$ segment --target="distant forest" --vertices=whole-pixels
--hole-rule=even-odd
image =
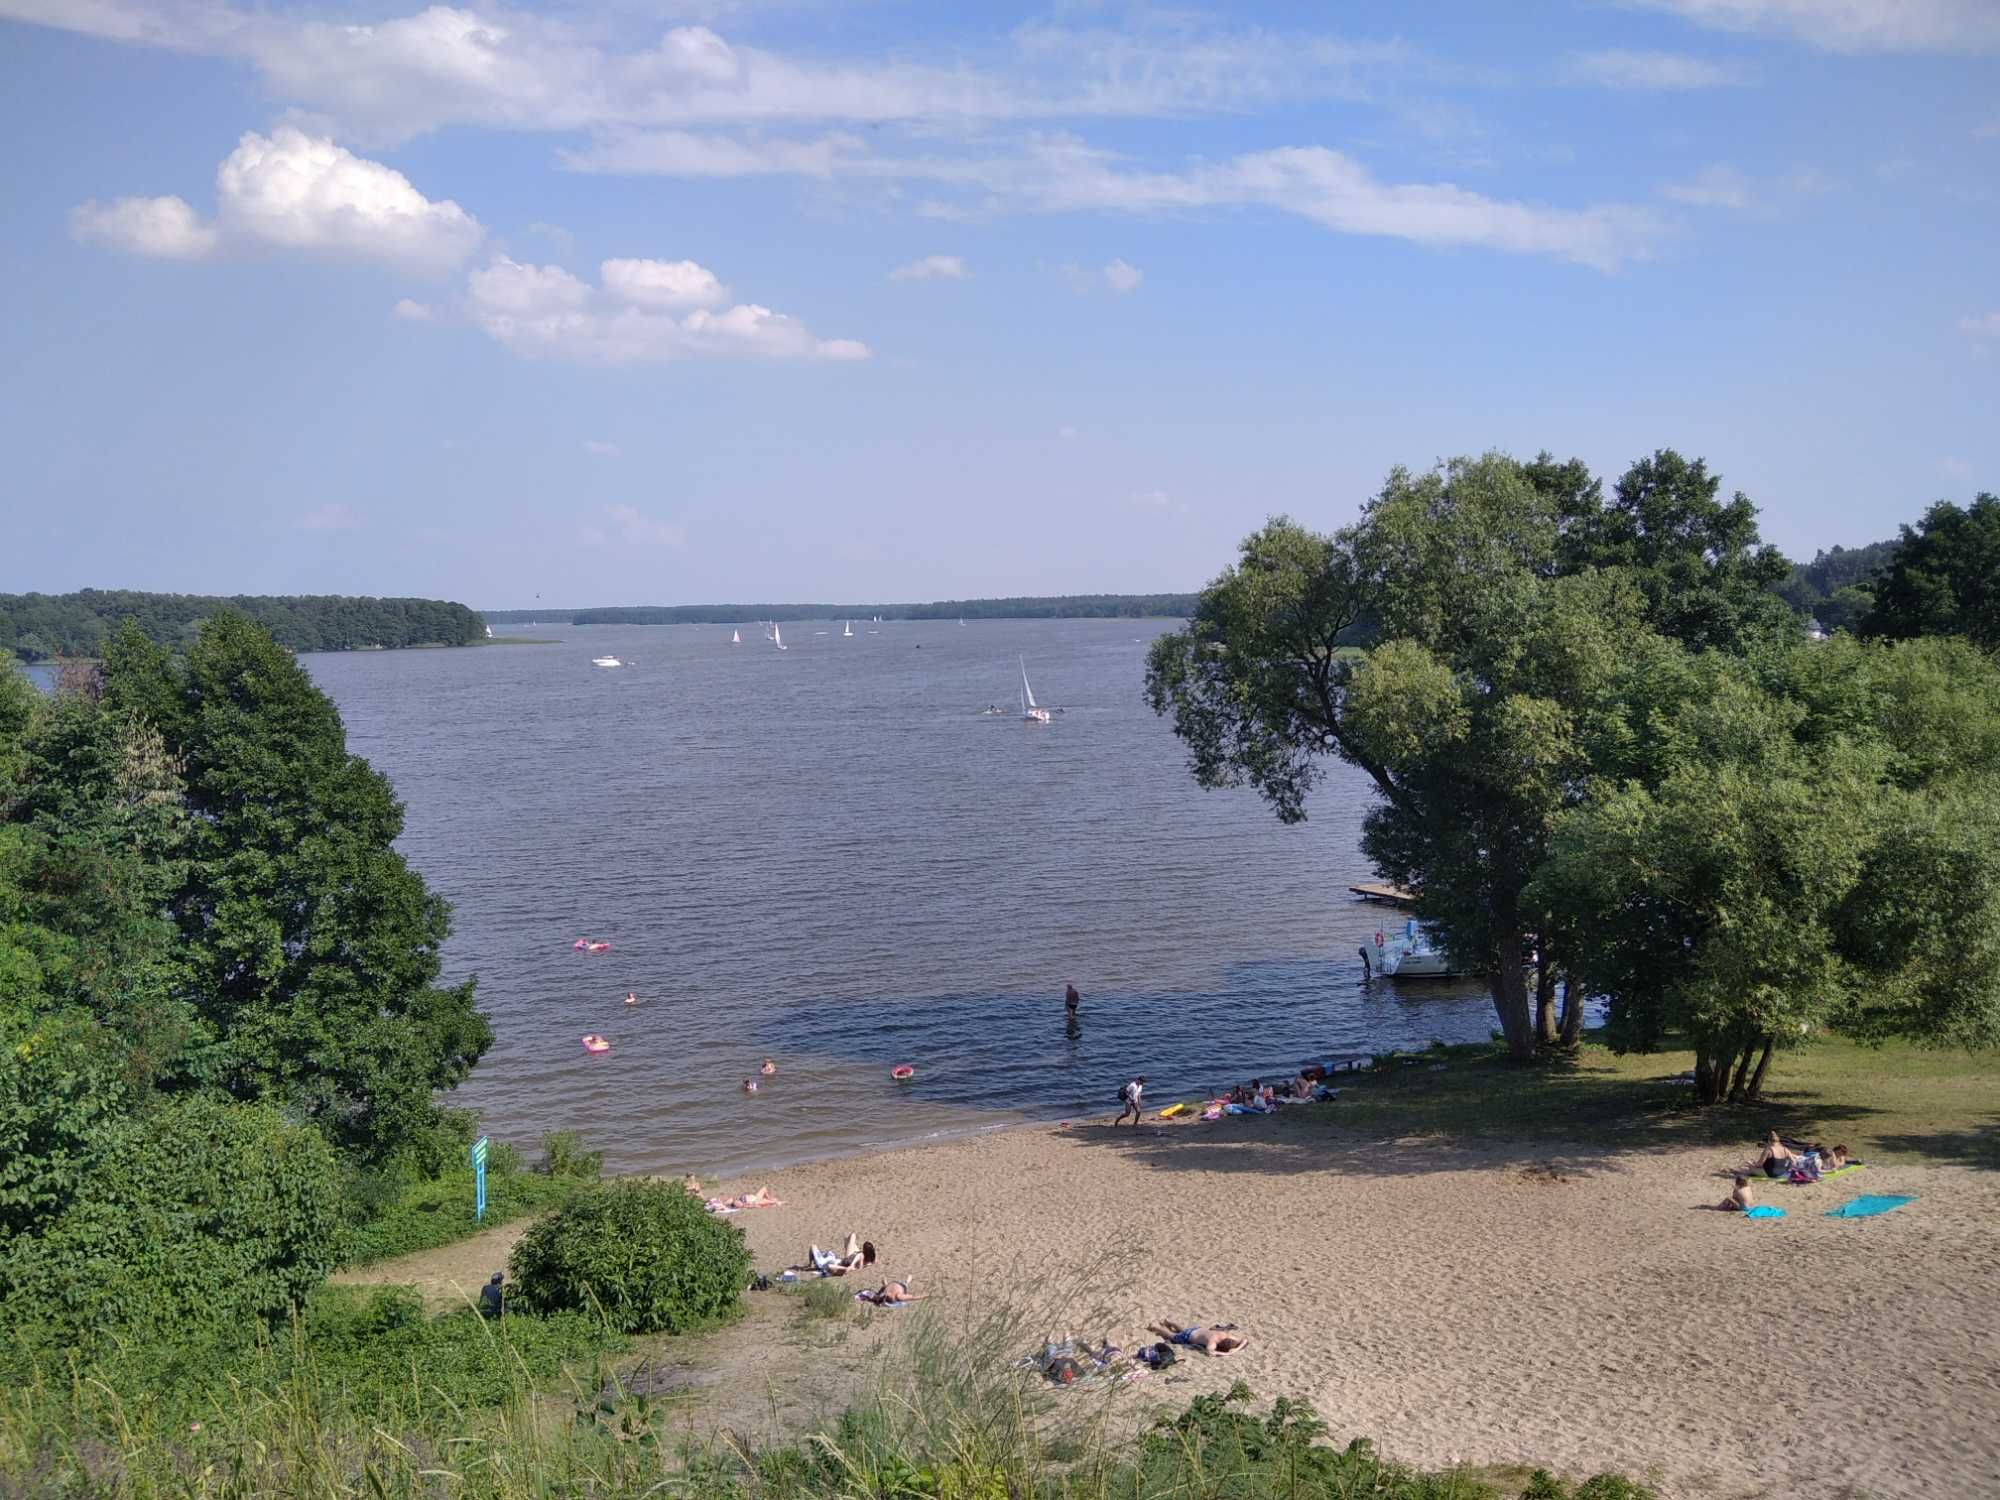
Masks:
[[[1190,592],[1134,595],[1114,594],[957,600],[894,604],[733,604],[602,607],[575,609],[484,610],[484,619],[493,624],[629,624],[749,623],[767,620],[871,619],[898,620],[976,618],[1182,618],[1192,611],[1197,596]]]
[[[203,596],[92,589],[64,595],[0,595],[0,647],[29,662],[61,656],[91,657],[127,617],[134,619],[152,640],[172,647],[191,644],[203,620],[224,608],[236,610],[267,628],[280,644],[295,651],[378,649],[468,644],[484,637],[484,621],[464,604],[427,599],[326,596]]]

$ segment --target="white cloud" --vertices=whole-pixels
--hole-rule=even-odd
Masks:
[[[585,440],[582,445],[585,452],[593,456],[604,457],[618,456],[621,452],[620,446],[611,442],[596,440]]]
[[[1671,11],[1695,23],[1717,29],[1789,36],[1814,47],[1834,52],[1975,53],[2000,50],[2000,7],[1991,0],[1627,0],[1650,8]]]
[[[431,304],[407,298],[397,300],[392,309],[392,315],[398,319],[414,322],[433,322],[436,317],[436,310]]]
[[[1748,208],[1752,200],[1752,186],[1749,177],[1739,169],[1725,165],[1713,165],[1703,169],[1688,181],[1664,185],[1659,189],[1661,197],[1690,206],[1741,209]]]
[[[1564,72],[1572,81],[1616,89],[1647,91],[1686,91],[1738,85],[1750,81],[1751,72],[1743,63],[1667,52],[1613,49],[1576,54],[1569,58]]]
[[[1968,316],[1961,319],[1958,326],[1963,333],[1976,340],[1991,339],[2000,339],[2000,309],[1983,315]]]
[[[1732,165],[1716,164],[1704,168],[1692,178],[1682,182],[1663,184],[1658,190],[1661,197],[1690,207],[1724,209],[1748,213],[1757,217],[1772,218],[1806,200],[1824,195],[1835,187],[1832,179],[1818,170],[1805,169],[1769,179],[1755,179]]]
[[[72,226],[80,236],[100,239],[140,255],[191,260],[227,250],[278,249],[384,262],[412,271],[438,273],[463,262],[477,247],[485,231],[456,202],[427,200],[400,171],[352,154],[329,139],[281,125],[267,137],[250,131],[216,170],[216,220],[208,225],[180,198],[122,199],[106,207],[87,202],[73,213]]]
[[[354,530],[361,524],[359,517],[345,504],[331,503],[298,516],[293,523],[296,529],[319,532]]]
[[[601,285],[588,284],[560,267],[526,265],[502,255],[467,277],[467,307],[473,322],[518,355],[611,364],[729,355],[835,360],[866,359],[869,349],[857,341],[819,339],[797,320],[753,303],[718,310],[698,305],[680,313],[690,299],[722,286],[708,271],[690,262],[608,261],[601,267]]]
[[[951,279],[967,279],[970,273],[963,259],[954,255],[932,254],[898,267],[890,273],[890,279],[896,281]]]
[[[139,255],[155,258],[190,260],[203,259],[215,251],[219,239],[214,227],[203,223],[191,206],[177,195],[149,198],[122,198],[106,205],[89,200],[71,212],[71,229],[76,238],[94,240]]]
[[[935,62],[903,57],[853,61],[788,55],[730,42],[705,24],[681,24],[629,46],[616,40],[617,16],[575,20],[497,4],[430,6],[409,15],[353,24],[314,20],[271,6],[232,7],[224,0],[0,0],[0,15],[123,42],[236,59],[258,71],[269,92],[367,139],[392,140],[450,125],[548,131],[810,120],[874,122],[1156,116],[1229,111],[1272,100],[1362,96],[1367,71],[1410,61],[1402,44],[1198,25],[1181,13],[1133,14],[1115,28],[1026,27],[945,53]]]
[[[679,525],[647,516],[630,505],[612,505],[604,513],[609,528],[594,526],[585,528],[582,539],[593,545],[603,545],[614,538],[624,546],[680,548],[686,544],[687,536],[685,529]]]
[[[1114,259],[1103,267],[1102,274],[1105,282],[1114,294],[1122,295],[1135,291],[1143,282],[1145,273],[1121,259]]]
[[[641,174],[702,178],[728,178],[765,175],[791,175],[824,178],[866,163],[867,145],[858,136],[837,132],[810,139],[759,136],[744,139],[679,130],[641,130],[614,128],[598,132],[588,148],[560,150],[559,157],[572,171]]]
[[[708,269],[688,260],[670,262],[646,259],[614,259],[603,262],[599,271],[604,288],[613,295],[641,307],[664,310],[712,306],[727,299],[727,288]]]

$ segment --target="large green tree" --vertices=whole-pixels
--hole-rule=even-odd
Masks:
[[[1509,1050],[1524,1058],[1553,1033],[1553,978],[1565,943],[1556,913],[1529,892],[1558,817],[1586,788],[1598,715],[1619,661],[1651,640],[1741,649],[1791,627],[1789,612],[1765,588],[1787,565],[1757,541],[1753,509],[1741,495],[1722,503],[1707,469],[1665,449],[1633,466],[1608,500],[1583,464],[1542,455],[1527,465],[1498,454],[1455,460],[1422,475],[1396,469],[1355,525],[1325,536],[1280,518],[1243,542],[1238,562],[1206,589],[1187,628],[1157,641],[1148,660],[1147,697],[1188,747],[1191,770],[1202,786],[1253,785],[1284,821],[1299,821],[1328,756],[1364,771],[1380,796],[1364,823],[1363,847],[1382,873],[1417,890],[1420,914],[1440,923],[1452,953],[1488,974]],[[1540,991],[1530,999],[1522,958],[1540,948]],[[1375,643],[1364,653],[1344,649],[1367,620]]]
[[[1562,921],[1572,977],[1609,998],[1612,1042],[1645,1050],[1674,1032],[1693,1045],[1701,1100],[1756,1098],[1775,1052],[1836,1026],[1849,1033],[1987,1046],[2000,1036],[2000,669],[1955,642],[1867,649],[1846,638],[1820,646],[1790,646],[1745,657],[1652,650],[1622,664],[1595,724],[1590,790],[1561,816],[1529,895]]]
[[[261,626],[225,612],[210,619],[186,658],[173,657],[129,626],[105,649],[105,705],[155,723],[182,767],[191,822],[183,876],[170,901],[184,941],[188,998],[218,1042],[212,1080],[238,1098],[272,1098],[314,1119],[338,1147],[378,1160],[428,1129],[437,1117],[434,1094],[460,1082],[491,1042],[490,1029],[474,1007],[473,982],[440,987],[439,947],[448,933],[449,910],[394,849],[403,811],[386,779],[349,751],[336,708]]]
[[[1967,508],[1943,501],[1933,505],[1914,528],[1905,525],[1894,559],[1876,586],[1872,605],[1860,624],[1863,635],[1902,640],[1925,635],[1962,635],[1990,651],[2000,649],[2000,497],[1981,492]]]

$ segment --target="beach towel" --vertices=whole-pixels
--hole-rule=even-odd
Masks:
[[[1785,1217],[1786,1212],[1784,1208],[1771,1205],[1755,1205],[1742,1211],[1742,1217],[1749,1219],[1773,1219]]]
[[[1875,1216],[1889,1212],[1913,1200],[1916,1195],[1880,1195],[1873,1194],[1860,1196],[1826,1213],[1827,1217],[1858,1218]]]

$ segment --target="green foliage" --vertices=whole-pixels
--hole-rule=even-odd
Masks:
[[[676,1184],[630,1179],[591,1188],[533,1226],[515,1247],[510,1266],[524,1306],[543,1312],[599,1308],[612,1326],[626,1333],[681,1332],[732,1315],[749,1278],[750,1260],[739,1229],[707,1211]]]
[[[1983,492],[1966,508],[1942,501],[1932,506],[1915,528],[1905,526],[1894,558],[1876,588],[1872,607],[1860,624],[1863,635],[1901,640],[1926,635],[1963,635],[1987,651],[2000,650],[2000,498]]]
[[[14,653],[29,662],[54,656],[97,656],[122,622],[132,621],[150,641],[176,648],[188,646],[206,621],[226,611],[248,617],[267,629],[282,646],[298,651],[343,650],[467,644],[484,637],[484,620],[465,605],[425,599],[322,596],[233,596],[228,598],[90,589],[67,595],[0,595],[0,642],[11,641]]]
[[[270,1107],[241,1105],[209,1097],[190,1097],[108,1125],[92,1122],[87,1154],[60,1180],[61,1195],[34,1204],[35,1223],[0,1247],[0,1303],[16,1326],[33,1326],[67,1343],[89,1344],[107,1335],[174,1336],[189,1330],[282,1317],[300,1303],[330,1268],[338,1233],[339,1183],[333,1155],[316,1130],[287,1123]]]
[[[517,1162],[496,1161],[498,1149],[489,1159],[487,1212],[483,1220],[474,1218],[475,1192],[471,1168],[459,1165],[435,1175],[413,1179],[398,1173],[357,1172],[351,1176],[346,1189],[348,1227],[342,1237],[339,1258],[341,1265],[363,1265],[445,1245],[499,1225],[566,1204],[579,1188],[578,1179],[554,1177],[521,1169]]]
[[[852,1317],[858,1305],[854,1299],[854,1290],[843,1277],[830,1280],[823,1279],[805,1282],[800,1295],[800,1306],[802,1314],[809,1319],[832,1321],[844,1321]]]
[[[564,1130],[546,1134],[542,1139],[543,1160],[539,1169],[550,1178],[569,1178],[594,1181],[601,1176],[603,1152],[586,1150],[582,1138],[576,1131]]]
[[[368,1161],[383,1161],[436,1122],[433,1094],[459,1083],[492,1040],[473,1003],[472,983],[440,988],[438,949],[448,932],[449,910],[394,849],[403,813],[386,779],[349,751],[336,709],[263,629],[239,614],[213,617],[183,661],[170,659],[129,628],[106,651],[104,700],[111,709],[148,714],[183,764],[191,823],[185,875],[173,897],[196,1015],[222,1042],[212,1078],[238,1098],[277,1098],[317,1123],[337,1145]]]

